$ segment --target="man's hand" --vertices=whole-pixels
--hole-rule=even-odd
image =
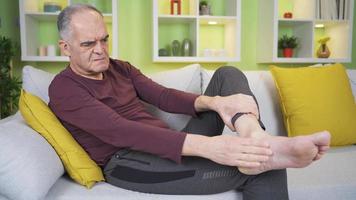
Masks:
[[[231,124],[231,120],[235,114],[239,112],[242,113],[251,113],[257,117],[258,119],[259,113],[258,108],[256,103],[252,96],[241,94],[234,94],[236,95],[225,96],[227,97],[222,97],[218,96],[215,101],[215,110],[220,116],[223,120],[226,125],[233,131],[235,130],[234,126],[235,125]]]
[[[233,166],[247,168],[253,168],[261,166],[261,162],[265,162],[269,159],[272,154],[272,150],[269,148],[269,144],[263,141],[255,139],[249,138],[243,138],[235,136],[222,135],[213,137],[209,137],[198,135],[187,134],[185,141],[183,146],[182,155],[193,156],[198,156],[206,158],[223,165]]]
[[[233,94],[235,95],[225,96],[226,97],[217,96],[213,97],[203,96],[198,97],[195,103],[195,107],[197,111],[212,110],[218,113],[226,125],[233,131],[235,131],[234,125],[231,124],[231,120],[236,113],[250,113],[254,115],[258,118],[259,117],[259,113],[257,105],[253,97],[248,95],[240,94]]]

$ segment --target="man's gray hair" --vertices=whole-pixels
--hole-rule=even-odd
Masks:
[[[67,7],[63,10],[60,13],[57,20],[57,26],[60,38],[62,39],[66,39],[70,37],[71,31],[70,24],[72,17],[75,13],[80,12],[86,10],[91,10],[96,12],[102,16],[103,16],[101,12],[99,10],[92,6],[87,4],[74,4]]]

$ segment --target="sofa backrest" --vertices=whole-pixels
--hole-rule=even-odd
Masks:
[[[256,98],[258,102],[262,121],[266,127],[266,131],[273,135],[277,135],[286,136],[287,134],[284,126],[282,113],[279,102],[279,98],[272,75],[269,71],[244,71],[245,74],[249,82],[250,87]],[[356,101],[356,70],[347,70],[348,75],[350,80],[350,84],[352,88],[352,91]],[[205,90],[214,72],[215,71],[209,70],[203,70],[202,74],[203,88],[203,92]],[[224,132],[230,132],[226,127]]]
[[[274,135],[286,135],[279,103],[279,98],[277,92],[271,73],[268,71],[244,71],[245,74],[249,81],[249,84],[258,101],[262,120],[265,125],[268,132]],[[211,78],[214,71],[202,69],[197,63],[180,69],[167,71],[149,75],[153,80],[163,85],[177,89],[195,93],[202,93],[206,88]],[[27,91],[39,97],[48,103],[49,99],[48,94],[48,87],[55,75],[35,68],[30,66],[25,66],[23,69],[23,88]],[[149,111],[154,115],[160,118],[168,124],[172,129],[181,130],[189,119],[189,116],[174,114],[170,114],[148,106]],[[350,81],[356,103],[356,70],[347,70]],[[230,132],[226,127],[223,132]]]

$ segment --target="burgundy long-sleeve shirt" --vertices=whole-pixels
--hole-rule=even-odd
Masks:
[[[62,123],[78,142],[98,165],[104,166],[113,154],[122,148],[129,148],[135,150],[151,153],[164,158],[167,158],[179,163],[181,159],[181,153],[183,144],[186,134],[169,129],[167,125],[147,112],[142,101],[152,104],[165,111],[175,113],[186,114],[195,116],[194,103],[197,95],[163,87],[145,76],[138,70],[127,62],[111,59],[109,69],[103,73],[103,80],[95,80],[86,78],[76,74],[68,67],[56,76],[49,87],[50,107]]]

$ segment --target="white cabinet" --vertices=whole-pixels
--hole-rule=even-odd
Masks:
[[[25,61],[69,61],[68,57],[61,56],[58,46],[59,35],[57,29],[57,18],[59,14],[59,11],[55,12],[44,12],[44,5],[46,1],[42,0],[20,0],[19,4],[20,10],[21,45],[21,59]],[[63,8],[69,5],[77,3],[89,3],[97,7],[103,13],[105,22],[107,26],[110,37],[109,38],[109,50],[111,57],[117,58],[118,54],[118,18],[117,14],[118,8],[118,0],[51,0],[50,2]]]
[[[241,31],[241,0],[208,0],[211,12],[207,15],[199,15],[199,0],[181,0],[181,14],[177,14],[176,10],[178,6],[174,5],[175,11],[173,15],[171,13],[170,0],[153,0],[153,62],[229,62],[240,61]],[[188,39],[190,42],[189,48],[191,52],[190,54],[183,54],[184,49],[183,44],[184,39]],[[172,48],[179,49],[177,54],[173,54]],[[168,55],[158,53],[163,49]],[[174,40],[179,41],[174,45],[172,44]],[[178,43],[180,48],[176,48]]]
[[[354,0],[342,0],[338,1],[334,0],[259,0],[259,9],[257,41],[257,59],[259,63],[319,63],[342,62],[351,62],[352,50],[352,42],[353,16]],[[294,51],[294,56],[290,58],[284,58],[278,47],[278,39],[284,35],[295,36],[298,40],[299,45]],[[320,46],[318,40],[324,37],[331,37],[327,45],[331,53],[329,58],[318,58],[316,53]],[[292,18],[285,18],[284,14],[288,12],[292,13]],[[345,4],[340,6],[337,2],[345,2]]]

